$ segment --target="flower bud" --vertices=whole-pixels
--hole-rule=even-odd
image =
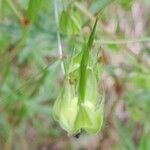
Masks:
[[[74,96],[73,87],[74,86],[71,86],[68,82],[67,80],[67,82],[62,90],[61,94],[56,101],[54,105],[53,111],[53,115],[56,121],[58,121],[61,127],[65,130],[70,134],[73,134],[75,131],[74,126],[76,118],[78,111],[78,98]]]
[[[101,128],[103,120],[103,105],[104,101],[103,98],[98,95],[97,88],[97,84],[96,77],[93,71],[89,69],[88,74],[86,88],[86,92],[84,101],[82,102],[81,102],[80,106],[79,111],[76,122],[76,129],[77,131],[81,129],[83,129],[89,133],[97,133]],[[98,98],[98,102],[97,100]]]
[[[85,97],[83,101],[79,101],[79,97],[75,96],[74,87],[67,81],[62,90],[61,94],[56,101],[54,105],[54,109],[53,111],[55,120],[59,122],[60,126],[70,134],[74,134],[79,133],[82,129],[89,133],[97,133],[101,128],[103,120],[103,105],[104,101],[103,98],[98,95],[97,88],[97,82],[96,77],[92,69],[88,69],[88,75],[87,77]],[[96,100],[99,99],[98,101]]]

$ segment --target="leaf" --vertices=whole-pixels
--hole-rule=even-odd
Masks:
[[[63,10],[61,14],[59,24],[61,33],[71,35],[76,35],[80,33],[80,28],[81,28],[79,23],[78,22],[77,17],[73,14],[69,14],[69,11],[67,11]]]
[[[70,83],[72,83],[72,84],[76,82],[79,77],[79,71],[80,65],[82,54],[81,52],[80,52],[76,54],[75,55],[74,51],[71,57],[71,58],[68,63],[70,65],[67,66],[68,70],[69,80],[70,78]]]
[[[69,61],[69,68],[68,71],[69,69],[68,73],[71,73],[79,69],[80,65],[81,57],[82,57],[82,53],[80,52],[76,54],[73,53],[72,58],[71,56],[71,61]]]
[[[95,23],[89,38],[87,43],[84,47],[83,45],[83,52],[81,62],[80,69],[80,73],[79,88],[79,101],[83,101],[85,96],[86,89],[86,85],[87,71],[87,67],[89,59],[89,56],[90,50],[92,46],[94,40],[96,28],[97,23],[98,19],[96,19]]]
[[[68,15],[66,11],[62,11],[60,18],[59,24],[61,32],[66,33],[64,32],[68,29],[66,29],[66,25],[68,22]]]
[[[138,150],[146,150],[150,149],[150,139],[148,135],[146,134],[144,135],[143,135],[140,141],[139,147]]]
[[[30,0],[28,6],[27,13],[27,17],[30,21],[34,21],[34,20],[37,15],[37,14],[41,7],[41,5],[43,1],[41,0]]]

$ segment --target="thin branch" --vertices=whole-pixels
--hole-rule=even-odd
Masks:
[[[59,23],[58,10],[58,6],[57,8],[58,2],[57,0],[53,0],[54,6],[55,19],[57,28],[57,37],[58,47],[60,59],[62,60],[63,54],[62,48],[61,39],[59,31],[59,26],[58,28]],[[65,74],[65,69],[63,61],[61,61],[61,69],[64,76]]]

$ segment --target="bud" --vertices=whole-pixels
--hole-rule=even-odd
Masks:
[[[67,80],[66,83],[64,86],[60,95],[56,101],[54,105],[53,112],[54,119],[59,122],[60,126],[70,134],[71,134],[75,133],[75,129],[74,126],[75,122],[79,107],[78,106],[78,99],[79,98],[75,97],[74,90],[72,84],[71,86]]]
[[[86,87],[86,91],[85,98],[83,102],[81,102],[79,111],[76,122],[76,129],[77,131],[81,129],[83,129],[89,133],[97,133],[101,128],[103,120],[103,107],[104,99],[98,95],[97,88],[97,82],[96,77],[93,71],[92,70],[88,70],[88,74]]]
[[[90,58],[90,50],[91,50],[94,39],[98,17],[95,22],[94,26],[89,37],[88,42],[84,44],[83,48],[81,53],[79,53],[71,58],[71,60],[69,64],[67,75],[71,80],[72,78],[70,77],[74,77],[76,82],[70,82],[72,84],[69,84],[69,79],[66,79],[63,89],[60,96],[58,98],[55,103],[54,108],[54,114],[55,120],[59,122],[60,126],[70,134],[75,134],[79,133],[82,129],[88,132],[89,133],[97,133],[101,128],[103,120],[103,105],[104,101],[102,97],[101,99],[97,91],[97,87],[98,71],[99,69],[97,65],[93,65],[95,66],[91,68],[88,66],[91,65]],[[63,16],[62,18],[63,22],[65,18]],[[78,90],[78,93],[74,92]],[[62,15],[65,15],[65,11],[64,14]]]
[[[97,133],[101,128],[103,120],[103,103],[104,101],[102,97],[100,99],[100,95],[98,98],[97,85],[97,81],[94,72],[90,69],[89,68],[88,73],[86,88],[86,92],[84,101],[80,102],[77,96],[75,96],[74,87],[73,85],[70,85],[68,81],[66,81],[61,93],[54,105],[54,109],[53,111],[55,120],[59,122],[60,126],[70,134],[74,134],[79,133],[82,129],[88,132],[89,133]]]

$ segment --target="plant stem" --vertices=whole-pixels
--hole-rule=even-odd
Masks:
[[[2,19],[3,13],[2,8],[3,2],[4,1],[0,0],[0,22]]]
[[[133,43],[147,42],[150,42],[150,37],[143,37],[143,38],[129,39],[114,40],[95,40],[95,44],[102,44],[106,45],[113,44],[120,44]]]
[[[7,3],[14,13],[19,20],[20,20],[22,16],[21,15],[20,13],[15,6],[11,0],[6,0]]]
[[[59,31],[59,24],[58,11],[58,6],[57,8],[58,3],[57,0],[53,0],[54,6],[55,19],[57,28],[57,40],[58,44],[59,56],[61,60],[61,69],[64,76],[65,74],[65,69],[64,64],[62,60],[63,55],[62,48],[61,39]]]

